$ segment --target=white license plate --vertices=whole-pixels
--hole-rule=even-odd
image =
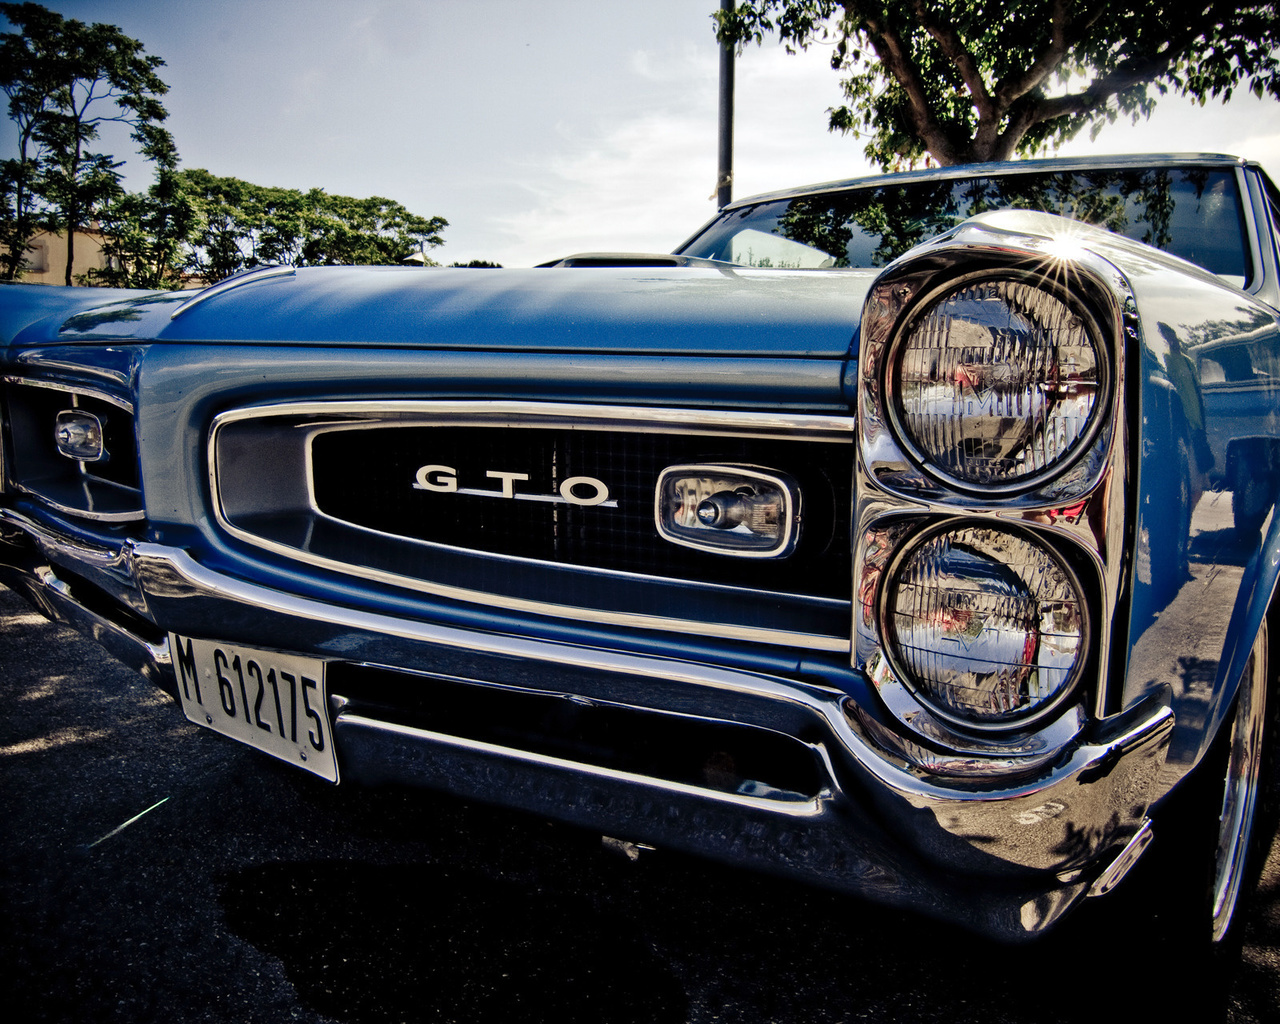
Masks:
[[[323,660],[242,647],[170,634],[170,646],[182,707],[187,719],[335,782],[339,779],[328,710]]]

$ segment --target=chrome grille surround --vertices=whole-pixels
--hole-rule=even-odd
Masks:
[[[133,404],[95,387],[16,376],[4,376],[7,424],[12,455],[9,465],[1,466],[15,491],[30,495],[55,512],[98,523],[139,523],[145,518],[139,475]],[[58,414],[74,410],[96,415],[105,428],[106,452],[103,458],[89,462],[73,459],[58,451],[54,436]]]
[[[208,447],[208,471],[216,523],[237,541],[316,568],[430,596],[591,623],[842,652],[849,652],[849,523],[853,453],[853,421],[850,417],[518,402],[333,401],[285,403],[232,410],[214,419]],[[406,431],[405,437],[454,432],[465,442],[466,431],[502,431],[486,440],[512,439],[513,448],[539,431],[616,438],[626,453],[636,445],[683,446],[710,453],[726,446],[796,454],[817,466],[809,476],[822,477],[833,498],[825,531],[813,530],[812,562],[836,573],[821,594],[805,589],[805,573],[782,564],[789,586],[760,586],[760,567],[674,547],[671,563],[654,571],[641,560],[607,565],[558,561],[537,551],[485,549],[466,536],[435,539],[433,522],[406,535],[388,522],[354,522],[332,514],[324,476],[334,437],[386,438],[379,431]],[[555,498],[556,486],[528,484],[533,502],[501,502],[502,490],[526,486],[519,466],[481,466],[494,471],[486,489],[457,485],[467,498],[504,512],[503,506],[539,509]],[[652,538],[642,538],[641,555],[664,544],[652,522],[656,471],[641,513]],[[397,467],[407,496],[414,481],[445,480],[416,474],[432,465],[416,456]],[[709,579],[700,578],[690,558],[717,559]],[[570,494],[591,499],[592,485]],[[832,569],[831,555],[840,552],[845,560]],[[653,464],[661,470],[666,453]],[[733,572],[718,567],[733,562]]]

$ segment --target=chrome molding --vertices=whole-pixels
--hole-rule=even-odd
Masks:
[[[600,429],[642,433],[657,429],[683,433],[790,440],[853,443],[854,417],[775,413],[553,403],[492,401],[377,401],[317,401],[251,406],[224,412],[214,420],[210,441],[221,426],[246,420],[276,417],[333,417],[333,423],[316,422],[315,429],[369,429],[385,426],[475,426],[479,427]]]
[[[126,523],[143,521],[146,517],[145,510],[141,509],[109,513],[93,511],[66,505],[49,498],[46,494],[19,483],[13,485],[13,491],[27,494],[39,500],[41,504],[52,510],[74,518],[104,523]],[[106,483],[98,480],[99,484]]]
[[[3,379],[8,384],[52,390],[74,395],[80,395],[113,405],[131,414],[135,411],[131,403],[96,389],[13,375],[6,375]]]
[[[534,766],[578,773],[642,788],[651,792],[661,792],[739,808],[767,808],[770,814],[803,819],[815,817],[825,810],[822,799],[782,800],[746,794],[718,791],[699,786],[567,759],[459,736],[385,722],[345,711],[337,720],[348,725],[403,738],[413,742],[498,758],[505,764]]]
[[[1249,245],[1251,261],[1251,275],[1246,289],[1250,294],[1261,295],[1269,289],[1274,296],[1276,282],[1269,280],[1263,255],[1255,241],[1266,239],[1270,233],[1267,225],[1259,222],[1259,212],[1255,206],[1256,198],[1250,175],[1244,166],[1235,169],[1238,195],[1242,197],[1241,212],[1245,220],[1245,238]]]
[[[1104,895],[1116,887],[1130,871],[1148,847],[1154,835],[1150,820],[1143,822],[1139,829],[1112,862],[1092,884],[1086,895],[1092,897]]]
[[[174,320],[189,310],[206,301],[233,289],[262,280],[279,277],[296,275],[296,268],[291,266],[280,267],[276,266],[256,269],[240,274],[204,289],[191,299],[177,307],[170,315],[170,320]]]

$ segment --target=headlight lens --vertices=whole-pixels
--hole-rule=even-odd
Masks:
[[[881,602],[887,653],[902,681],[922,703],[945,720],[968,727],[997,728],[1025,723],[1055,707],[1074,685],[1086,651],[1086,605],[1075,575],[1050,551],[1028,535],[974,524],[930,531],[890,567]]]
[[[1093,436],[1101,410],[1106,365],[1092,323],[1044,287],[1016,279],[990,278],[968,283],[932,301],[909,324],[892,357],[892,415],[902,441],[924,467],[953,485],[1022,489],[1063,467]]]

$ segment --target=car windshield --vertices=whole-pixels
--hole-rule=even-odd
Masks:
[[[1012,208],[1050,212],[1096,225],[1175,254],[1244,286],[1250,266],[1235,176],[1227,169],[1178,168],[1174,169],[1102,169],[1030,173],[864,186],[762,202],[728,211],[678,251],[683,255],[720,260],[748,266],[798,269],[880,267],[915,246],[972,216],[987,211]]]

